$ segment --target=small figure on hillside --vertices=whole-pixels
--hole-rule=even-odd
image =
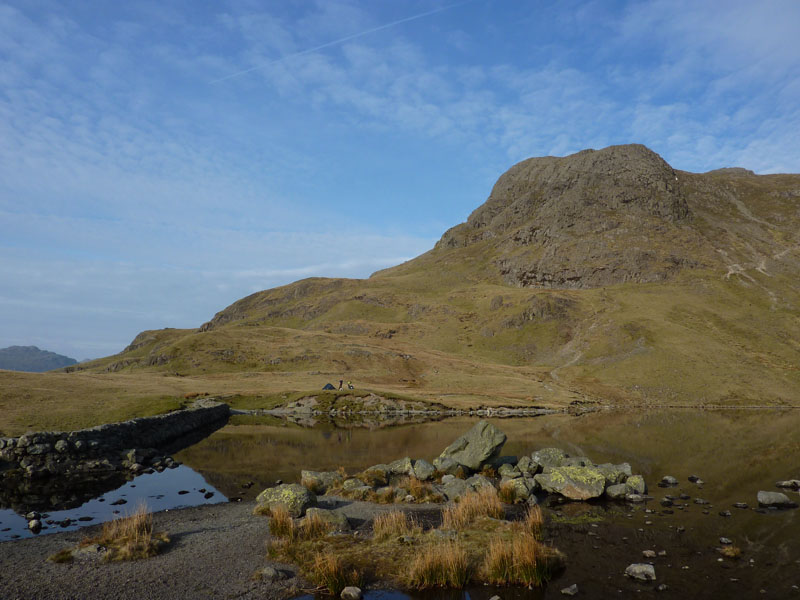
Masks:
[[[339,385],[338,389],[341,390],[343,389],[343,379],[340,379],[339,381]]]
[[[350,380],[349,382],[348,380],[347,384],[347,388],[351,390],[355,388],[354,387]]]

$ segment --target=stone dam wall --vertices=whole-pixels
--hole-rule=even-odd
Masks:
[[[27,434],[14,438],[0,438],[0,479],[14,477],[66,476],[96,472],[129,469],[135,472],[143,470],[159,456],[159,449],[184,436],[227,420],[230,413],[229,405],[207,401],[194,407],[157,416],[136,418],[128,421],[108,424],[71,432],[40,432]]]

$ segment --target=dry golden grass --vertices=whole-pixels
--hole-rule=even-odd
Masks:
[[[418,553],[411,564],[408,576],[408,585],[413,588],[424,589],[436,587],[449,588],[463,588],[470,579],[470,567],[467,552],[459,543],[444,542],[429,546]]]
[[[316,513],[313,513],[305,516],[300,525],[300,536],[305,539],[314,539],[322,537],[328,534],[333,529],[333,525],[329,522],[325,520]]]
[[[133,513],[103,524],[102,532],[99,536],[83,540],[80,545],[97,544],[106,548],[103,560],[110,561],[135,560],[155,556],[163,545],[170,541],[165,532],[153,533],[153,517],[144,504],[140,504]]]
[[[498,492],[498,496],[500,500],[504,503],[509,504],[513,504],[516,500],[516,489],[510,482],[505,482],[499,486]]]
[[[477,491],[468,493],[461,498],[459,502],[446,508],[443,512],[442,529],[462,530],[478,518],[484,516],[499,519],[504,517],[504,509],[495,489],[487,486]]]
[[[543,523],[543,515],[540,507],[537,505],[528,508],[524,518],[519,521],[515,521],[513,524],[514,529],[521,533],[531,535],[537,539],[540,539]]]
[[[281,539],[292,540],[297,537],[297,528],[293,519],[286,508],[282,506],[277,506],[271,510],[265,505],[258,505],[255,510],[266,508],[266,514],[270,515],[269,526],[269,532],[273,537]],[[263,511],[258,514],[265,514]]]
[[[401,511],[393,511],[376,516],[374,520],[373,525],[373,534],[376,539],[381,540],[395,537],[419,534],[422,532],[422,528],[415,518]]]
[[[308,575],[314,583],[334,596],[339,596],[344,588],[348,586],[363,586],[362,577],[357,570],[344,564],[340,557],[330,552],[321,552],[314,555],[313,562]]]
[[[497,585],[509,585],[516,584],[530,586],[540,586],[548,579],[552,555],[548,556],[547,550],[531,534],[523,534],[513,538],[511,542],[498,538],[491,541],[487,550],[482,568],[484,578],[487,582]]]

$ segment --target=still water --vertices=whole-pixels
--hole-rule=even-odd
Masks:
[[[688,410],[645,411],[612,410],[575,416],[559,414],[531,418],[489,419],[509,437],[502,453],[520,456],[542,447],[557,446],[574,456],[586,456],[596,462],[627,462],[647,480],[653,500],[646,506],[657,512],[665,526],[681,525],[698,538],[738,537],[751,545],[770,545],[789,557],[800,557],[800,510],[764,514],[754,511],[758,490],[776,490],[775,481],[800,478],[800,410],[735,410],[710,411]],[[349,472],[404,457],[432,459],[454,439],[473,426],[477,419],[461,417],[417,424],[380,428],[342,428],[323,424],[310,429],[294,425],[237,424],[224,427],[198,443],[173,455],[184,465],[176,469],[139,477],[70,509],[49,512],[50,527],[41,534],[62,530],[60,522],[71,518],[70,529],[107,520],[144,502],[154,511],[238,498],[253,499],[261,489],[278,481],[297,482],[301,469],[332,470],[342,466]],[[0,508],[0,541],[32,535],[25,526],[25,505]],[[658,500],[666,494],[688,494],[687,506],[669,515],[660,512]],[[656,484],[665,475],[674,475],[681,483],[676,488],[660,489]],[[705,482],[701,487],[688,481],[689,475],[697,475]],[[648,519],[642,506],[634,509],[636,519]],[[731,507],[736,502],[746,502],[751,508],[744,510]],[[609,518],[633,518],[629,513],[616,517],[617,511],[608,511]],[[800,502],[798,492],[783,491],[794,500]],[[696,497],[709,501],[708,505],[694,505]],[[731,517],[719,517],[719,512],[731,510]],[[122,498],[127,503],[113,505]]]

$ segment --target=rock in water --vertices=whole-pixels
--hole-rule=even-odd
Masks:
[[[577,584],[572,584],[571,586],[564,588],[560,590],[561,594],[571,596],[575,596],[578,592],[578,588]]]
[[[440,458],[449,458],[473,470],[478,470],[483,463],[499,455],[506,440],[506,435],[487,421],[480,420],[472,429],[452,443],[440,454]]]
[[[768,507],[789,508],[793,508],[797,507],[797,504],[791,500],[784,494],[779,492],[759,491],[757,495],[757,498],[759,505]]]
[[[292,517],[300,517],[304,515],[307,509],[316,505],[317,500],[315,494],[299,484],[283,484],[272,488],[268,488],[262,491],[258,496],[256,500],[259,505],[265,505],[272,509],[278,506],[284,506]]]
[[[362,592],[361,589],[355,586],[346,586],[342,591],[340,596],[342,600],[361,600],[362,596]]]
[[[558,493],[572,500],[585,500],[601,496],[605,489],[606,479],[602,472],[593,467],[566,466],[568,467],[556,467],[549,470],[549,472],[536,475],[534,479],[545,491]]]
[[[625,575],[633,579],[644,581],[653,581],[656,579],[655,570],[652,564],[641,563],[635,563],[628,566],[625,571]]]

